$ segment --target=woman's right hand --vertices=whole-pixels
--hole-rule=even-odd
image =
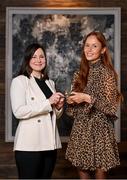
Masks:
[[[72,97],[70,96],[69,95],[66,99],[66,102],[69,104],[73,104],[74,102]]]
[[[53,94],[49,99],[51,105],[54,105],[52,104],[56,105],[60,100],[60,98],[64,98],[64,95],[62,93],[58,92],[57,92]]]
[[[74,103],[79,104],[85,102],[91,103],[91,96],[87,94],[79,92],[73,92],[69,95],[71,96],[68,96],[67,101],[68,104],[73,104]]]

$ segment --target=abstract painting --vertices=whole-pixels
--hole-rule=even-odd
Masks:
[[[120,8],[70,8],[72,9],[65,8],[61,9],[43,8],[31,8],[25,7],[21,8],[17,7],[8,7],[6,11],[6,141],[13,141],[13,139],[17,125],[17,121],[13,115],[11,111],[9,92],[10,84],[12,79],[18,71],[23,59],[23,54],[26,47],[33,42],[37,42],[43,45],[46,50],[47,58],[48,70],[48,74],[51,79],[53,79],[56,85],[56,89],[64,93],[70,86],[73,74],[79,67],[81,57],[81,53],[83,40],[88,33],[92,31],[101,31],[105,36],[108,42],[108,44],[112,57],[114,65],[118,74],[120,74]],[[62,116],[58,121],[58,126],[60,134],[62,141],[67,141],[69,135],[73,124],[73,120],[71,120],[64,112]],[[117,137],[118,141],[120,138],[120,111],[119,114],[119,120],[116,125]],[[120,86],[120,79],[119,84]]]

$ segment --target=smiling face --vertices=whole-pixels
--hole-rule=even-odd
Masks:
[[[39,76],[40,76],[42,70],[45,68],[46,64],[46,60],[45,55],[42,49],[40,48],[38,48],[33,55],[29,63],[29,67],[30,66],[32,70],[32,74],[36,76],[36,77]]]
[[[96,62],[96,61],[100,59],[101,53],[102,55],[105,51],[105,48],[102,48],[102,46],[101,42],[97,39],[95,35],[92,35],[88,37],[85,43],[84,48],[84,52],[87,60],[90,61]]]

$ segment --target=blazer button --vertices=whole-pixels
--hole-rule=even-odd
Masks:
[[[31,100],[34,100],[34,97],[31,97]]]
[[[38,122],[40,123],[41,121],[39,118]]]

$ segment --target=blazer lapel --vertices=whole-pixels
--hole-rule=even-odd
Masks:
[[[52,81],[50,80],[46,80],[46,83],[53,93],[56,91],[54,86],[53,85]]]
[[[41,98],[41,97],[45,99],[46,99],[45,95],[44,94],[36,82],[36,81],[32,74],[31,75],[29,83],[30,81],[30,87],[36,95],[37,97]],[[52,82],[50,80],[46,80],[46,83],[53,93],[55,92],[55,89]]]
[[[29,83],[30,81],[30,87],[37,97],[41,98],[42,96],[43,99],[47,99],[46,98],[44,94],[36,82],[33,76],[31,75],[30,79]]]

